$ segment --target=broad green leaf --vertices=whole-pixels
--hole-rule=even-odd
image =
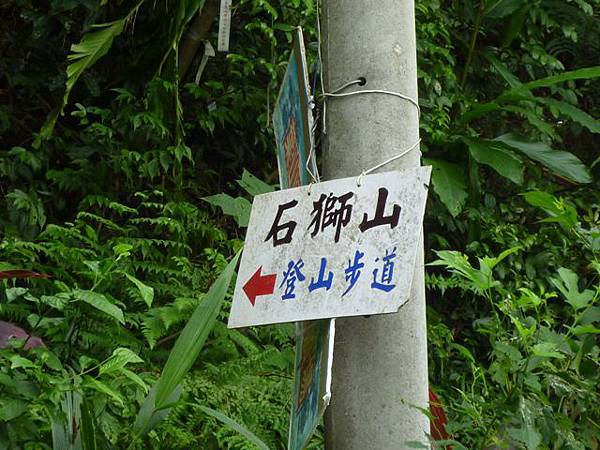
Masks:
[[[242,197],[235,198],[223,193],[207,197],[203,197],[204,200],[213,205],[220,207],[225,215],[233,216],[240,227],[247,227],[250,215],[251,207],[251,203],[246,199]]]
[[[539,207],[545,210],[549,213],[556,214],[560,214],[561,212],[560,208],[558,208],[558,199],[551,194],[543,191],[530,191],[525,193],[521,194],[528,203],[533,206]]]
[[[513,364],[516,369],[518,363],[524,358],[518,348],[513,346],[508,343],[502,342],[496,342],[493,344],[495,351],[508,357]]]
[[[22,357],[18,355],[12,355],[9,359],[11,363],[11,369],[20,368],[35,368],[37,365],[30,360],[26,358]]]
[[[432,175],[432,182],[434,190],[442,202],[455,218],[461,211],[468,196],[466,183],[464,173],[458,165],[435,159],[423,159],[424,164],[433,166]]]
[[[545,342],[534,345],[532,348],[532,351],[535,356],[550,358],[556,358],[561,359],[565,357],[565,355],[559,352],[556,344],[551,342]]]
[[[587,307],[594,298],[596,293],[588,288],[580,292],[578,286],[578,277],[576,273],[566,268],[562,267],[558,269],[559,278],[550,278],[550,280],[558,290],[562,293],[566,300],[574,309],[576,311]]]
[[[496,257],[490,257],[486,256],[482,258],[478,257],[479,265],[479,271],[487,277],[488,281],[490,287],[495,284],[493,281],[492,270],[504,259],[508,256],[520,250],[521,248],[517,246],[506,250]]]
[[[113,247],[113,251],[117,256],[124,255],[129,256],[130,250],[132,250],[133,246],[129,244],[121,243],[122,244],[118,244]]]
[[[227,425],[246,438],[252,443],[260,450],[269,450],[269,447],[259,438],[253,433],[245,427],[222,413],[213,409],[204,406],[200,406],[200,409],[206,413],[214,417],[218,420]]]
[[[593,325],[589,324],[590,325],[581,325],[577,326],[572,329],[573,334],[577,336],[585,334],[598,334],[600,333],[600,329]]]
[[[544,219],[543,222],[557,222],[564,226],[565,228],[570,229],[574,228],[578,222],[578,217],[577,210],[572,206],[567,204],[561,199],[559,199],[548,193],[540,191],[530,191],[525,193],[521,194],[529,204],[543,209],[547,214],[551,216],[550,219]]]
[[[468,146],[471,154],[476,161],[482,164],[485,164],[491,167],[501,175],[509,179],[519,185],[523,183],[523,178],[524,166],[521,160],[513,152],[494,142],[475,138],[463,138],[463,140]]]
[[[511,133],[508,133],[493,139],[525,154],[531,159],[539,162],[556,174],[579,183],[590,183],[592,179],[588,169],[576,156],[568,152],[553,149],[546,144],[539,142],[528,142],[517,136]]]
[[[131,282],[135,284],[139,291],[142,298],[150,309],[154,298],[154,288],[148,286],[135,277],[126,273],[125,275]]]
[[[44,347],[40,347],[36,348],[30,349],[30,352],[35,353],[46,366],[51,369],[57,371],[63,371],[64,368],[60,359],[51,351]]]
[[[76,289],[72,292],[75,298],[83,301],[89,304],[95,308],[118,320],[120,323],[124,323],[124,319],[122,310],[111,302],[102,294],[93,291]]]
[[[580,323],[584,325],[591,324],[596,322],[600,323],[600,306],[593,306],[583,311],[580,317]]]
[[[520,428],[508,428],[507,431],[510,437],[525,444],[527,450],[538,450],[540,444],[542,440],[542,436],[532,424],[527,424]]]
[[[7,288],[5,291],[6,297],[6,301],[9,303],[13,302],[13,301],[22,296],[28,293],[30,291],[26,288],[20,287],[10,287],[12,288]]]
[[[582,110],[568,103],[550,98],[536,97],[535,100],[540,103],[544,104],[564,115],[583,126],[593,133],[600,133],[600,120],[594,118]]]
[[[440,259],[427,264],[431,266],[444,266],[449,269],[454,273],[461,276],[470,281],[474,290],[479,291],[483,291],[491,287],[491,278],[478,270],[472,267],[468,260],[467,256],[457,251],[442,250],[444,251],[435,251],[436,254]]]
[[[121,347],[114,350],[112,354],[100,367],[100,374],[107,373],[118,372],[128,364],[133,363],[140,363],[145,362],[138,355],[131,350],[126,348]]]
[[[244,169],[241,180],[236,180],[239,185],[244,189],[251,195],[254,196],[274,191],[276,189],[274,187],[262,181],[252,174],[245,169]]]
[[[509,436],[525,444],[526,450],[538,450],[539,447],[542,441],[542,436],[535,426],[535,417],[539,412],[537,405],[532,402],[521,397],[519,404],[519,409],[522,424],[520,428],[511,428],[507,429]]]
[[[14,419],[18,417],[22,414],[27,410],[28,404],[22,400],[16,399],[5,399],[2,403],[0,407],[0,421],[7,422]]]
[[[156,400],[155,407],[159,408],[165,405],[168,399],[175,389],[181,382],[194,363],[216,321],[239,259],[241,253],[239,251],[217,279],[196,309],[181,333],[170,353],[161,375],[157,383]]]
[[[119,372],[138,385],[146,392],[144,393],[148,393],[149,389],[148,385],[135,373],[130,370],[125,368],[121,368]]]

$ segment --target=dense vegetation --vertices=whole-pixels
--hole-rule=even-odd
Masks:
[[[218,1],[5,0],[0,5],[0,272],[28,269],[44,276],[0,279],[0,320],[16,324],[43,340],[45,348],[24,339],[8,340],[0,351],[0,448],[257,448],[285,448],[290,405],[293,329],[289,324],[236,331],[225,329],[230,281],[242,242],[244,218],[252,195],[272,188],[278,180],[269,114],[286,65],[292,26],[303,25],[315,77],[316,5],[314,0],[235,0],[230,53],[210,58],[198,82],[196,74],[203,52],[198,37],[216,43]],[[597,335],[600,330],[600,213],[598,132],[600,31],[599,0],[473,1],[416,0],[422,147],[426,163],[434,166],[433,191],[428,200],[426,231],[430,381],[445,405],[455,448],[599,449],[600,445],[600,373]],[[311,448],[323,446],[318,435]],[[207,197],[224,192],[231,196]]]

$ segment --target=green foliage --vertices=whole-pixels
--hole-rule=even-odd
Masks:
[[[8,0],[0,6],[0,268],[30,269],[51,277],[0,281],[0,319],[17,324],[42,339],[47,347],[26,350],[23,339],[0,351],[0,448],[257,448],[285,449],[290,405],[293,333],[285,326],[230,331],[225,327],[229,282],[249,215],[252,196],[271,191],[278,178],[269,116],[287,61],[293,26],[303,25],[310,64],[316,53],[315,2],[244,0],[234,3],[230,52],[210,59],[199,83],[193,80],[203,52],[192,49],[198,12],[209,21],[203,38],[216,42],[217,20],[206,15],[211,3],[196,0],[132,3],[78,0],[53,2]],[[449,414],[450,445],[456,448],[506,448],[577,449],[598,447],[598,295],[600,228],[596,154],[600,36],[596,0],[522,2],[511,0],[448,2],[416,1],[423,162],[433,167],[425,234],[428,261],[430,376]],[[182,69],[181,56],[191,54],[188,72]],[[319,434],[309,448],[323,448]]]
[[[597,267],[600,247],[589,245],[586,236],[600,232],[600,224],[596,217],[584,227],[586,221],[573,206],[566,205],[550,194],[533,191],[523,195],[528,202],[543,209],[551,216],[539,222],[539,230],[514,229],[498,223],[491,229],[498,243],[522,242],[526,248],[505,250],[497,258],[479,257],[479,268],[472,267],[464,253],[453,251],[438,251],[439,259],[429,265],[447,267],[451,272],[453,281],[442,295],[454,297],[452,317],[462,317],[462,330],[452,333],[437,316],[429,332],[440,337],[432,339],[433,346],[449,347],[442,358],[443,366],[435,364],[440,377],[454,377],[453,387],[442,383],[440,387],[446,390],[451,419],[449,429],[469,448],[484,448],[491,445],[513,445],[519,448],[594,448],[600,442],[598,397],[600,348],[596,336],[600,331],[600,309],[597,305],[600,295],[599,272],[580,271],[582,266]],[[435,278],[429,284],[440,291],[444,285]],[[562,224],[562,228],[555,228],[556,221]],[[469,367],[469,373],[458,367]]]

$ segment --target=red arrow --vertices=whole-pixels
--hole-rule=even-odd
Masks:
[[[274,291],[276,279],[276,274],[261,276],[262,265],[258,269],[246,283],[243,288],[253,307],[255,305],[256,297],[273,293]]]

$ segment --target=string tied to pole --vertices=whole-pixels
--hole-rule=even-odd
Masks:
[[[357,178],[357,186],[361,187],[361,182],[363,177],[388,164],[392,162],[401,158],[417,147],[421,141],[420,137],[415,143],[408,148],[391,157],[380,163],[366,170],[362,171],[360,175]]]

